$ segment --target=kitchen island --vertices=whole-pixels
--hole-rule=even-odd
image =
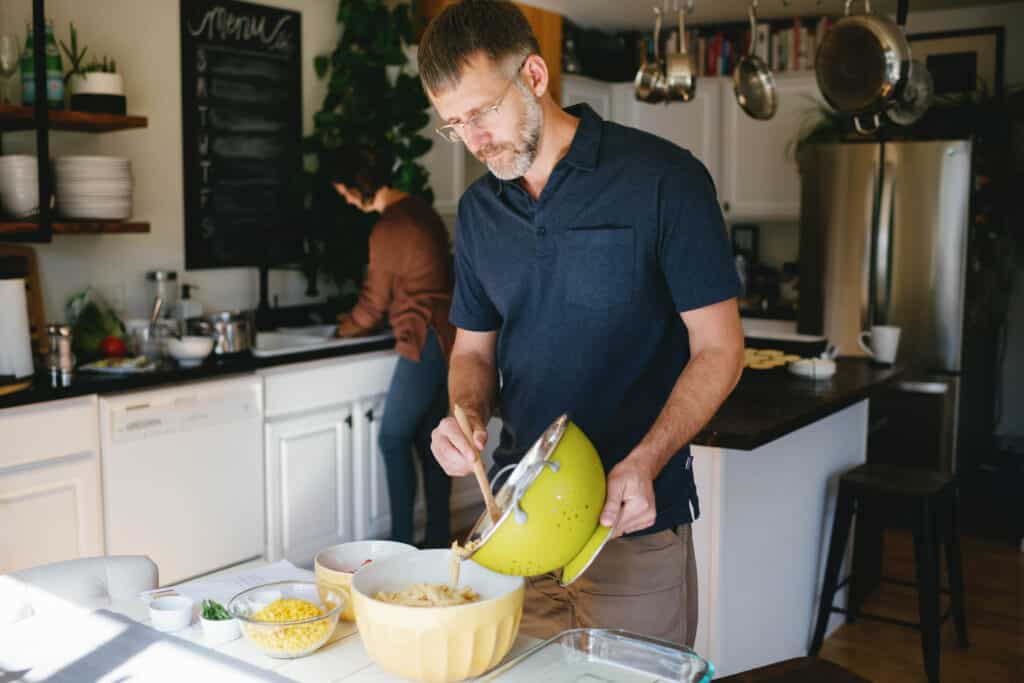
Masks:
[[[821,584],[840,473],[865,462],[868,431],[868,401],[871,395],[902,374],[899,368],[881,367],[862,359],[838,359],[836,375],[827,380],[812,380],[792,375],[784,369],[746,370],[736,389],[693,443],[694,471],[702,513],[693,528],[699,583],[699,617],[696,650],[713,661],[722,676],[807,654]],[[829,632],[838,626],[841,618],[835,615],[829,625]],[[836,602],[846,600],[843,589]]]

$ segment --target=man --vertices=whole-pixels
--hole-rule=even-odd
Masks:
[[[379,433],[379,445],[385,462],[391,511],[393,540],[412,544],[416,479],[411,450],[415,444],[422,463],[427,513],[425,547],[446,547],[450,541],[450,480],[429,453],[431,430],[447,411],[446,356],[452,346],[454,331],[448,321],[453,279],[448,234],[440,216],[424,200],[392,187],[394,158],[367,146],[344,145],[333,153],[331,171],[335,189],[352,205],[362,211],[381,214],[369,237],[369,266],[360,298],[350,313],[339,316],[338,336],[361,336],[378,328],[387,315],[396,336],[396,350],[400,356],[390,385]]]
[[[602,121],[585,104],[562,111],[548,92],[549,72],[525,18],[513,4],[496,0],[466,0],[449,6],[427,27],[419,47],[420,75],[433,105],[447,125],[437,131],[452,141],[462,141],[492,172],[474,183],[460,200],[456,233],[456,284],[450,319],[458,328],[449,371],[450,402],[463,406],[471,423],[475,448],[484,447],[487,423],[498,397],[505,427],[494,459],[499,465],[516,461],[556,416],[566,412],[593,441],[606,467],[608,490],[601,521],[626,537],[611,541],[578,581],[562,590],[554,576],[530,578],[523,632],[544,636],[576,626],[619,627],[692,645],[696,630],[696,579],[690,523],[699,513],[688,444],[733,388],[741,372],[743,339],[736,302],[738,282],[714,188],[704,167],[690,153],[654,136]],[[453,419],[445,418],[432,433],[433,454],[451,476],[470,473],[472,449]]]

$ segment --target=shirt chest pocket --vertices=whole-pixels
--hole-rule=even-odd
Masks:
[[[573,228],[567,231],[563,261],[566,302],[595,310],[601,310],[630,303],[633,298],[635,250],[635,231],[631,226],[603,225],[604,226]]]

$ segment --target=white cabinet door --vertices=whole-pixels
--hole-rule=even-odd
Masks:
[[[567,107],[581,103],[586,103],[603,119],[608,120],[612,118],[612,88],[610,83],[603,82],[580,76],[566,75],[562,81],[562,106]]]
[[[353,413],[351,403],[305,415],[268,422],[266,426],[267,536],[268,541],[267,556],[272,561],[285,558],[299,565],[309,565],[319,549],[353,539],[352,496]]]
[[[760,219],[797,220],[800,212],[800,181],[793,153],[793,147],[803,121],[820,97],[814,74],[777,75],[778,109],[773,119],[765,121],[756,120],[744,113],[737,103],[731,87],[722,89],[721,105],[723,126],[720,138],[723,152],[721,181],[719,191],[724,213],[729,220]]]
[[[688,150],[705,165],[716,185],[720,184],[719,172],[720,162],[720,110],[725,79],[719,78],[698,79],[696,98],[686,103],[679,102],[651,104],[636,100],[633,83],[617,84],[613,85],[613,118],[616,122],[655,134]]]
[[[387,538],[391,530],[390,508],[385,465],[378,441],[381,421],[386,400],[386,393],[373,396],[368,396],[354,403],[354,438],[356,445],[355,475],[356,487],[354,498],[357,539]]]
[[[96,396],[80,398],[0,411],[0,430],[4,444],[0,449],[0,574],[47,563],[104,554],[99,454],[98,411]]]

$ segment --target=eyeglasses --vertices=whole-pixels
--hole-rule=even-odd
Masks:
[[[518,78],[521,70],[526,62],[525,58],[516,72],[516,76],[509,81],[499,98],[492,104],[478,111],[464,122],[459,122],[445,125],[435,129],[438,135],[452,143],[457,143],[463,141],[462,130],[466,127],[478,129],[488,126],[495,118],[505,97]]]

